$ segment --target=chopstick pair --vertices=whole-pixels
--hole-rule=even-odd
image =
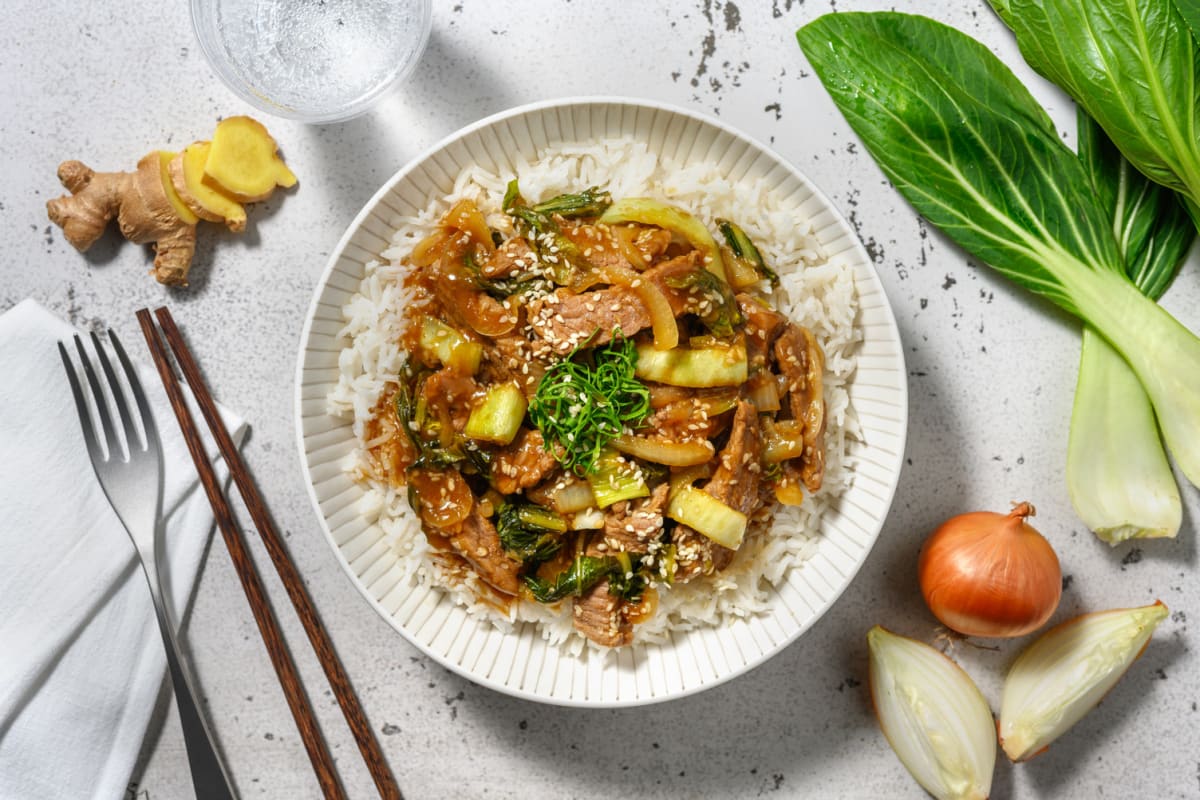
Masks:
[[[167,308],[156,309],[157,321],[199,406],[320,663],[382,799],[402,800],[402,796],[337,654],[249,472],[225,426],[195,362]],[[213,511],[218,525],[326,800],[344,800],[346,796],[291,655],[270,607],[263,584],[246,549],[243,537],[207,455],[149,310],[141,308],[136,315]]]

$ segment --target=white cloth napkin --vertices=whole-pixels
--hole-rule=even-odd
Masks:
[[[98,483],[91,466],[56,342],[69,340],[76,330],[30,299],[0,316],[0,799],[51,798],[93,798],[107,800],[124,797],[165,673],[165,656],[144,577],[136,563],[134,548]],[[213,525],[213,517],[156,372],[141,357],[145,346],[127,333],[121,339],[138,369],[162,439],[164,478],[163,512],[168,516],[162,539],[161,570],[176,621],[186,608]],[[226,423],[239,442],[244,429],[242,421],[223,410]]]

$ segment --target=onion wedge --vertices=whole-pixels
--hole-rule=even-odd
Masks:
[[[892,633],[877,625],[867,633],[870,656],[870,685],[873,702],[882,731],[904,766],[924,789],[939,800],[984,800],[989,795],[996,756],[996,740],[993,717],[986,700],[969,676],[954,662],[929,645]]]
[[[999,738],[1004,751],[1014,762],[1027,760],[1039,754],[1091,710],[1119,680],[1145,648],[1158,624],[1168,615],[1168,609],[1162,602],[1148,606],[1091,613],[1069,620],[1044,633],[1017,658],[1006,677],[1001,704]]]
[[[678,441],[655,436],[647,437],[623,434],[612,440],[611,444],[613,448],[621,452],[650,462],[672,466],[690,466],[707,463],[715,456],[715,448],[708,440],[698,439]]]

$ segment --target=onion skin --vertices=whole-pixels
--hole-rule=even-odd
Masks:
[[[1024,520],[1035,513],[1032,504],[1020,503],[1007,515],[990,512],[973,512],[954,517],[942,524],[923,544],[918,566],[918,577],[926,604],[943,625],[964,635],[991,638],[1009,638],[1025,635],[1043,626],[1057,609],[1062,589],[1061,569],[1057,556],[1048,541]]]

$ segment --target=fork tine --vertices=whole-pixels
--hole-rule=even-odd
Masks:
[[[121,448],[106,400],[99,381],[79,335],[75,335],[74,340],[87,379],[90,386],[106,441],[109,459],[120,457],[122,453]]]
[[[110,387],[125,434],[127,447],[131,453],[139,439],[138,433],[130,414],[124,391],[118,379],[105,350],[97,334],[93,331],[90,336],[103,372]],[[112,334],[110,330],[110,339]]]
[[[145,436],[147,449],[151,447],[153,442],[157,440],[157,433],[153,416],[136,371],[126,353],[115,332],[110,330],[109,335],[110,342],[122,366],[139,411]]]
[[[62,343],[58,342],[58,347],[72,392],[84,437],[90,456],[103,458],[92,422],[90,411],[74,366],[66,349]]]

